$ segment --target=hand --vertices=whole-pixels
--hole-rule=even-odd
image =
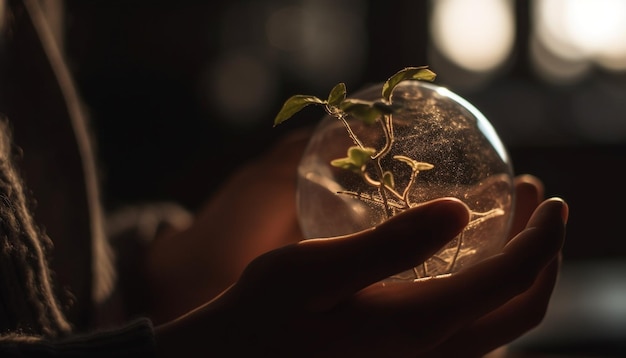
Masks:
[[[296,195],[297,166],[309,138],[309,131],[294,133],[280,141],[266,153],[249,163],[233,174],[209,201],[204,206],[197,215],[192,226],[186,230],[158,238],[151,247],[145,262],[146,279],[149,284],[152,298],[151,317],[157,323],[174,318],[210,300],[234,283],[252,260],[265,252],[302,240],[296,214]]]
[[[479,357],[523,334],[542,320],[557,276],[568,208],[564,201],[555,197],[538,204],[542,194],[540,183],[531,176],[517,178],[517,203],[513,237],[501,253],[452,275],[413,282],[384,285],[379,280],[418,265],[459,233],[468,222],[469,213],[466,206],[456,199],[440,199],[409,210],[370,230],[338,238],[309,240],[285,246],[258,257],[248,266],[238,282],[214,300],[169,323],[157,327],[157,344],[161,355],[216,351],[234,357],[251,355],[279,357]]]

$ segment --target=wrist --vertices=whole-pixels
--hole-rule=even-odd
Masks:
[[[225,307],[219,299],[215,299],[171,321],[156,326],[154,330],[157,353],[157,357],[182,357],[206,356],[211,352],[224,352],[228,347],[229,334],[232,330],[232,320]]]

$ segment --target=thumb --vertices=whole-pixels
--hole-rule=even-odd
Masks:
[[[266,287],[265,292],[285,291],[285,279],[290,282],[288,291],[282,296],[293,302],[310,301],[310,306],[320,310],[329,308],[365,287],[397,273],[413,268],[431,256],[462,231],[469,221],[470,213],[466,205],[456,198],[442,198],[417,206],[393,217],[376,227],[353,234],[333,238],[305,240],[273,251],[256,259],[246,270],[240,283],[248,282],[256,286],[260,282],[249,282],[256,280],[271,280]]]

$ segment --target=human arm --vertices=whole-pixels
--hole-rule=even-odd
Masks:
[[[179,318],[156,328],[157,347],[161,355],[188,350],[188,357],[208,349],[230,356],[269,354],[273,356],[374,357],[388,356],[401,357],[445,357],[450,356],[479,357],[523,334],[542,320],[557,276],[568,208],[563,200],[555,198],[540,202],[541,186],[533,177],[519,177],[516,187],[519,195],[514,230],[520,230],[499,254],[452,275],[409,283],[386,285],[379,283],[381,279],[419,264],[457,234],[467,222],[467,209],[461,202],[447,199],[420,206],[398,215],[374,229],[340,238],[303,241],[274,250],[254,260],[247,268],[239,281],[217,298]]]
[[[161,355],[228,353],[272,353],[276,356],[331,356],[365,349],[362,355],[378,356],[376,349],[381,346],[385,354],[396,352],[401,357],[404,349],[416,354],[427,353],[430,349],[444,350],[457,347],[453,342],[476,336],[463,351],[483,352],[507,342],[539,322],[547,304],[557,270],[542,270],[549,258],[557,258],[564,228],[562,221],[566,208],[563,202],[555,199],[545,202],[525,224],[541,197],[539,185],[526,181],[517,184],[516,229],[527,226],[505,249],[502,254],[455,275],[403,285],[383,286],[376,284],[381,278],[417,265],[457,234],[468,222],[468,209],[456,199],[444,199],[417,207],[397,216],[374,229],[340,238],[311,240],[286,245],[262,255],[249,264],[238,282],[215,299],[156,329],[157,352]],[[92,350],[105,357],[117,351],[128,352],[131,346],[148,353],[153,341],[152,330],[145,324],[132,331],[122,327],[109,331],[100,331],[55,338],[38,334],[28,335],[3,334],[0,350],[6,357],[27,352],[44,356],[65,356]],[[483,305],[454,305],[459,297],[471,298],[472,292],[483,303],[482,298],[494,298]],[[292,223],[293,217],[287,216],[287,220],[275,222],[270,232],[284,232],[282,223]],[[459,314],[449,316],[449,309],[455,309]],[[412,331],[414,326],[421,327],[423,331]],[[206,281],[206,277],[197,277],[198,281]],[[442,343],[432,347],[431,342]]]
[[[271,148],[243,165],[235,172],[225,178],[224,183],[216,192],[195,214],[192,224],[185,229],[166,232],[155,239],[146,251],[143,274],[152,299],[150,306],[151,317],[158,323],[174,318],[204,303],[219,294],[235,282],[249,263],[258,256],[266,252],[303,239],[297,222],[296,199],[297,165],[309,138],[309,132],[294,132],[281,139]]]

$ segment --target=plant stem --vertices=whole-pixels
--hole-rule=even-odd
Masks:
[[[386,185],[384,184],[383,177],[383,172],[382,167],[380,161],[381,157],[379,157],[375,159],[376,166],[375,164],[375,166],[377,174],[378,175],[380,179],[380,183],[378,187],[380,193],[383,201],[385,210],[386,218],[388,219],[392,216],[392,212],[390,207],[389,204],[386,191]]]
[[[361,200],[377,204],[383,204],[382,199],[377,198],[371,195],[367,195],[362,193],[350,191],[339,191],[336,193],[352,196]],[[389,204],[391,208],[401,211],[406,209],[408,208],[404,206],[394,202],[390,201]]]
[[[392,123],[392,115],[384,115],[382,121],[381,119],[381,124],[383,128],[383,132],[385,136],[385,144],[381,150],[373,156],[372,155],[372,159],[376,159],[381,158],[388,154],[392,146],[394,141],[394,137]]]
[[[339,118],[343,124],[347,131],[349,136],[357,146],[358,146],[362,149],[364,149],[364,145],[362,143],[356,136],[352,129],[345,118],[346,117],[342,114],[337,114],[337,118]]]
[[[447,271],[450,272],[452,271],[459,255],[464,235],[464,231],[463,231],[459,234],[458,238],[456,250],[454,255],[450,263],[447,268]]]
[[[376,164],[376,172],[380,179],[381,184],[379,188],[384,204],[386,217],[389,218],[392,216],[392,212],[389,206],[387,197],[386,192],[387,187],[384,183],[383,177],[384,175],[381,163],[381,159],[389,153],[393,144],[394,135],[393,137],[392,116],[389,114],[383,116],[381,123],[385,137],[385,143],[382,149],[372,157]]]
[[[362,172],[362,175],[363,179],[367,184],[376,188],[378,188],[381,186],[381,182],[371,178],[366,172]],[[390,186],[385,186],[388,192],[392,194],[396,199],[400,201],[404,201],[402,195],[392,188],[388,187]]]
[[[402,199],[407,207],[411,208],[411,204],[409,198],[409,193],[411,188],[415,181],[416,177],[419,172],[418,170],[412,170],[411,176],[408,182],[402,195]]]

